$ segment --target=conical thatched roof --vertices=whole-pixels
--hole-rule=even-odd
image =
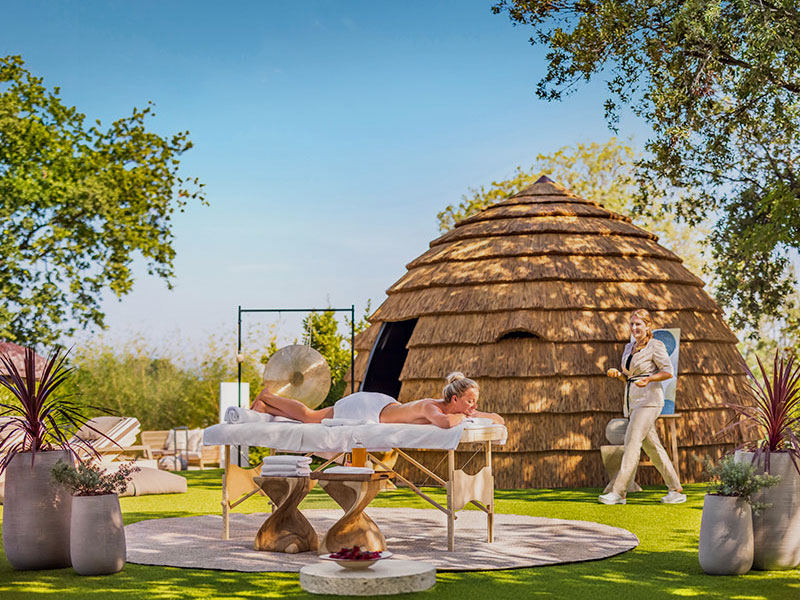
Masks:
[[[465,220],[430,244],[430,249],[407,265],[408,272],[387,291],[388,298],[370,318],[371,326],[357,338],[356,385],[359,390],[384,323],[407,322],[410,336],[400,375],[399,401],[440,395],[445,373],[458,369],[481,383],[481,409],[504,415],[510,432],[509,443],[494,455],[498,487],[602,485],[605,478],[599,454],[607,422],[621,413],[623,385],[604,376],[606,369],[618,365],[624,344],[629,340],[629,313],[638,307],[650,310],[658,328],[681,328],[677,412],[684,414],[678,426],[682,476],[691,481],[700,474],[700,464],[693,458],[719,454],[727,440],[713,437],[731,415],[719,404],[743,385],[744,377],[734,335],[724,323],[720,309],[703,289],[703,282],[684,267],[680,258],[658,244],[654,235],[632,224],[630,219],[581,198],[544,177],[531,186]],[[417,453],[416,457],[431,465],[439,460],[430,453]],[[639,479],[655,480],[644,468]]]

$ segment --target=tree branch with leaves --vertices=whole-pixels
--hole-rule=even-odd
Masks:
[[[612,129],[618,124],[620,107],[628,106],[648,123],[654,132],[646,146],[647,156],[638,163],[643,186],[637,202],[642,211],[649,207],[652,190],[670,188],[678,190],[668,208],[673,215],[691,225],[711,219],[718,234],[711,238],[716,297],[725,305],[734,328],[756,328],[762,316],[778,317],[790,307],[789,291],[797,286],[787,261],[800,246],[800,185],[797,172],[800,156],[800,7],[794,0],[757,1],[741,0],[708,2],[703,0],[644,2],[632,0],[569,1],[501,0],[492,8],[495,13],[507,12],[513,24],[532,27],[531,43],[547,46],[547,71],[536,90],[542,99],[559,100],[593,77],[604,77],[607,88],[606,115]]]
[[[182,211],[188,201],[205,201],[200,181],[179,176],[180,156],[193,146],[186,131],[165,138],[147,130],[147,120],[154,115],[152,103],[143,109],[134,108],[130,116],[120,118],[105,129],[99,121],[89,126],[83,113],[62,103],[58,86],[49,91],[40,79],[26,70],[20,56],[0,57],[0,257],[0,295],[5,299],[0,309],[0,337],[21,343],[49,343],[78,328],[103,327],[104,317],[100,304],[103,294],[109,291],[120,298],[131,291],[135,282],[131,267],[137,255],[145,259],[148,271],[171,284],[174,257],[172,223],[175,210]]]

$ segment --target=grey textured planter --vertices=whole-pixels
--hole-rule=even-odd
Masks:
[[[763,489],[753,496],[753,501],[771,503],[772,507],[764,510],[758,515],[753,515],[754,544],[754,559],[753,568],[761,570],[786,570],[795,568],[800,562],[800,479],[787,452],[770,453],[770,475],[781,475],[781,483],[772,488]],[[735,460],[750,463],[753,457],[752,453],[738,451]],[[755,466],[759,471],[763,471],[763,461]]]
[[[18,454],[11,460],[6,470],[5,497],[3,507],[3,545],[7,559],[14,569],[23,570],[64,568],[70,566],[70,518],[72,497],[68,491],[55,483],[51,475],[51,468],[60,460],[71,462],[70,454],[66,451],[37,452],[32,468],[30,452]]]
[[[752,567],[754,555],[754,543],[752,513],[750,505],[740,498],[707,494],[704,500],[699,542],[699,562],[704,572],[713,575],[739,575],[747,573]]]
[[[99,496],[73,496],[70,549],[73,568],[79,575],[102,575],[120,572],[124,566],[126,557],[126,543],[118,494],[107,494]]]

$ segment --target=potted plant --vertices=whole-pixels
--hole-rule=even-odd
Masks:
[[[724,429],[739,428],[748,440],[736,454],[736,460],[754,465],[757,470],[781,477],[780,485],[756,493],[756,501],[770,503],[774,508],[753,515],[754,535],[754,568],[764,570],[782,570],[795,568],[800,562],[800,444],[796,432],[800,422],[800,369],[791,356],[787,361],[776,352],[771,377],[766,371],[760,359],[758,376],[748,369],[749,381],[745,392],[747,400],[740,404],[726,404],[736,412],[736,421]]]
[[[71,491],[73,495],[71,516],[70,555],[73,568],[79,575],[101,575],[119,572],[124,567],[126,555],[126,542],[118,494],[125,492],[132,473],[140,469],[130,464],[122,464],[115,472],[109,473],[97,466],[79,462],[77,469],[71,462],[58,462],[52,469],[52,476],[57,483]]]
[[[72,370],[65,367],[66,352],[63,356],[58,348],[54,349],[45,361],[37,382],[36,353],[30,348],[25,349],[22,374],[8,354],[0,355],[0,362],[6,374],[0,374],[0,385],[11,394],[13,400],[0,402],[0,472],[6,475],[5,495],[3,507],[3,543],[7,558],[15,569],[37,569],[69,567],[69,533],[71,496],[53,482],[49,471],[57,461],[71,461],[73,453],[72,443],[64,432],[67,425],[78,429],[86,420],[77,404],[70,397],[56,394]]]
[[[713,479],[704,500],[699,541],[699,562],[704,572],[714,575],[738,575],[747,573],[752,566],[754,557],[754,542],[752,514],[758,514],[768,506],[752,500],[753,495],[761,489],[776,486],[781,477],[757,474],[754,465],[735,461],[733,456],[726,456],[714,467],[706,460],[706,469]]]

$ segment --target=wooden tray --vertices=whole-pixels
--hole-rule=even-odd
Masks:
[[[372,481],[386,479],[391,479],[395,477],[395,473],[390,471],[377,471],[373,473],[339,473],[311,472],[311,479],[334,481]]]

